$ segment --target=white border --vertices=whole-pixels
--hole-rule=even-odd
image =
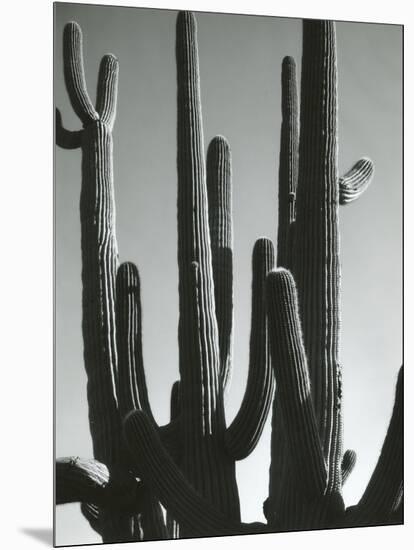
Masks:
[[[2,325],[1,383],[2,430],[1,477],[2,530],[0,544],[7,549],[45,548],[45,542],[26,533],[24,529],[40,532],[52,528],[52,329],[53,325],[52,276],[53,255],[52,236],[52,2],[48,0],[6,1],[2,7],[1,51],[2,164],[6,169],[1,171],[0,219],[2,240],[1,299],[0,306]],[[173,544],[174,548],[247,548],[253,544],[266,548],[299,548],[305,545],[308,550],[329,548],[334,545],[336,549],[362,548],[367,546],[409,548],[409,539],[413,539],[412,488],[412,475],[408,466],[413,464],[411,427],[412,407],[407,389],[413,387],[409,314],[412,295],[409,284],[414,278],[410,268],[411,256],[408,251],[411,233],[410,210],[414,180],[409,161],[411,157],[412,87],[412,18],[406,1],[381,1],[345,0],[335,3],[330,0],[309,2],[291,0],[287,2],[230,0],[124,1],[114,3],[132,6],[259,14],[397,23],[405,25],[405,183],[405,209],[406,325],[407,329],[405,382],[406,388],[406,526],[269,535],[260,535],[254,541],[249,537],[232,537],[169,542],[146,543],[145,548],[160,549]],[[125,544],[106,547],[125,549]],[[106,0],[90,4],[112,4]],[[5,114],[6,129],[3,124]]]

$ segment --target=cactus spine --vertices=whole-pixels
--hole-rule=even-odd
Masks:
[[[252,307],[248,380],[242,404],[231,425],[226,425],[224,396],[232,373],[238,375],[232,358],[233,284],[231,154],[227,139],[218,135],[211,141],[205,160],[201,105],[196,22],[193,13],[179,12],[176,29],[177,89],[177,128],[179,321],[178,330],[180,379],[172,386],[170,423],[158,427],[151,410],[146,386],[142,347],[139,269],[129,261],[118,266],[112,162],[112,131],[116,111],[118,64],[113,55],[104,56],[99,72],[96,106],[90,100],[84,79],[81,30],[76,23],[69,23],[64,30],[64,68],[66,85],[72,105],[84,128],[74,133],[63,128],[59,111],[56,116],[56,137],[61,148],[82,148],[82,178],[81,205],[84,358],[88,381],[88,401],[94,459],[58,459],[57,464],[57,503],[79,501],[86,520],[108,542],[360,525],[402,521],[402,369],[398,379],[394,410],[377,466],[359,504],[345,510],[341,490],[355,463],[356,455],[353,450],[342,451],[341,374],[338,353],[340,319],[339,206],[356,200],[372,181],[373,163],[364,157],[343,177],[337,175],[337,81],[335,27],[330,21],[304,21],[300,113],[294,60],[287,56],[282,63],[282,121],[279,166],[279,221],[276,271],[272,241],[262,237],[255,242],[252,259]],[[273,411],[269,497],[263,506],[267,523],[242,524],[234,464],[254,451],[263,429],[273,399]]]

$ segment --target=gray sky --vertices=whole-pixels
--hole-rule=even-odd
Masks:
[[[378,456],[391,412],[397,370],[401,363],[401,119],[401,27],[374,24],[337,23],[339,88],[339,167],[342,174],[361,156],[369,156],[375,163],[375,179],[361,200],[340,209],[342,280],[342,316],[341,355],[344,383],[344,447],[356,449],[358,462],[343,491],[348,505],[360,497]],[[114,131],[114,161],[118,243],[121,261],[130,260],[138,264],[142,285],[144,359],[152,409],[160,423],[168,422],[170,386],[178,377],[177,325],[178,309],[176,242],[176,84],[174,50],[176,12],[127,8],[56,4],[55,99],[67,128],[77,129],[81,126],[69,103],[63,80],[61,43],[64,23],[75,19],[83,29],[86,77],[90,94],[94,99],[99,60],[107,51],[116,54],[120,63],[118,110]],[[226,410],[229,422],[237,411],[244,391],[247,372],[250,312],[251,253],[255,240],[264,234],[276,242],[277,214],[277,178],[280,124],[280,69],[283,56],[293,54],[300,68],[301,20],[213,14],[197,14],[205,145],[217,133],[227,136],[232,150],[233,174],[235,318],[234,323],[234,373]],[[93,456],[87,419],[86,390],[81,332],[80,239],[79,207],[81,151],[56,150],[56,366],[57,370],[56,455]],[[270,429],[266,430],[252,456],[238,464],[237,472],[244,521],[262,520],[262,502],[267,497]],[[83,519],[77,504],[57,507],[57,544],[80,544],[99,540]]]

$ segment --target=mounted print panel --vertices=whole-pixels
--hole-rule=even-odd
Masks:
[[[55,546],[270,533],[282,532],[403,524],[402,211],[402,26],[393,25],[59,3],[54,4],[56,141],[55,166]]]

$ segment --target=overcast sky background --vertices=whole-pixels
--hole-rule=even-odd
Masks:
[[[402,86],[401,27],[375,24],[337,23],[339,88],[339,169],[342,174],[361,156],[373,158],[376,169],[373,183],[360,200],[340,209],[342,280],[342,313],[341,356],[344,384],[344,447],[356,449],[358,462],[343,491],[348,505],[358,500],[377,460],[391,413],[396,375],[401,362],[401,166]],[[85,70],[90,95],[94,100],[99,62],[103,54],[113,52],[120,61],[120,73],[117,116],[114,131],[114,160],[118,247],[121,261],[134,260],[140,270],[142,289],[144,359],[152,408],[160,424],[168,421],[171,384],[178,378],[177,324],[178,320],[178,289],[176,247],[176,123],[175,11],[55,4],[55,103],[61,110],[65,126],[74,130],[81,126],[70,105],[64,85],[62,65],[62,35],[64,23],[75,19],[83,29]],[[284,55],[294,55],[300,70],[301,40],[301,20],[198,13],[197,20],[205,146],[215,134],[224,134],[231,144],[233,165],[234,259],[234,364],[233,379],[226,410],[229,423],[237,411],[243,395],[247,373],[250,313],[251,253],[255,240],[264,234],[276,242],[277,214],[277,180],[280,122],[280,67]],[[81,329],[80,238],[79,205],[81,152],[56,149],[56,455],[93,456],[88,423]],[[262,520],[262,502],[267,497],[270,431],[268,427],[253,455],[236,466],[244,521]],[[78,505],[57,507],[57,544],[79,544],[100,541],[82,517]]]

